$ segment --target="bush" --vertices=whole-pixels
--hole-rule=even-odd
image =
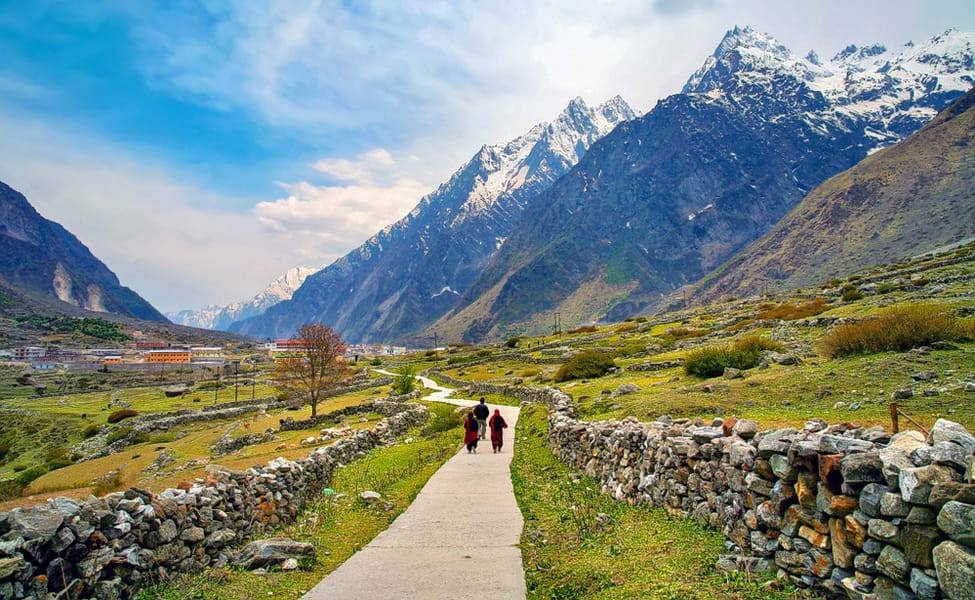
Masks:
[[[22,487],[25,487],[35,480],[48,472],[48,469],[44,466],[34,466],[19,473],[15,479]]]
[[[524,378],[528,378],[536,376],[541,373],[540,369],[536,368],[526,368],[521,371],[519,375]]]
[[[639,326],[634,322],[625,322],[616,327],[616,332],[627,332],[636,330]]]
[[[919,303],[890,307],[878,316],[857,322],[838,325],[826,334],[820,342],[820,350],[827,356],[834,357],[858,354],[867,354],[888,351],[902,351],[939,341],[954,341],[966,337],[966,323],[951,312],[951,307],[930,303]]]
[[[597,331],[599,329],[594,325],[583,325],[567,332],[571,334],[588,333],[592,333]]]
[[[618,357],[623,358],[646,352],[646,345],[645,341],[632,339],[624,342],[616,348],[616,354]]]
[[[784,303],[776,305],[765,305],[758,313],[758,318],[765,320],[793,320],[817,315],[829,309],[830,307],[821,296],[804,303],[798,304]]]
[[[381,366],[383,363],[382,359],[378,357],[376,357],[371,360],[369,364],[372,366]]]
[[[512,349],[518,347],[521,341],[521,338],[517,336],[509,337],[504,343],[504,347]]]
[[[10,451],[10,445],[8,441],[4,440],[0,440],[0,462],[5,460]]]
[[[612,355],[594,350],[586,350],[578,354],[561,366],[554,376],[554,381],[561,382],[574,379],[602,377],[615,365]]]
[[[892,283],[888,282],[883,282],[878,285],[877,290],[877,294],[884,294],[889,293],[895,290],[898,287]]]
[[[700,337],[706,335],[709,331],[702,329],[695,329],[682,326],[679,326],[668,329],[665,333],[665,335],[675,340],[689,338]]]
[[[850,302],[861,299],[863,296],[862,292],[855,286],[848,284],[841,289],[841,297],[844,302]]]
[[[107,422],[111,424],[117,423],[125,419],[137,416],[139,414],[136,410],[127,408],[116,411],[110,414],[107,418]]]
[[[416,388],[415,369],[414,365],[404,365],[399,371],[392,385],[393,391],[398,395],[408,394]]]
[[[743,370],[753,368],[759,364],[762,351],[774,351],[781,352],[785,348],[780,344],[772,340],[758,336],[748,336],[727,344],[702,347],[691,351],[685,356],[684,369],[686,374],[707,378],[722,375],[725,369],[729,367]]]
[[[96,496],[102,496],[118,490],[123,484],[121,472],[117,470],[113,470],[96,480],[92,484],[92,494]]]
[[[930,279],[926,277],[921,277],[917,278],[911,279],[911,285],[917,287],[924,287],[930,283]]]

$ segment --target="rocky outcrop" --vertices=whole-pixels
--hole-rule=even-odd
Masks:
[[[294,461],[278,458],[259,468],[238,472],[211,465],[205,477],[157,494],[136,488],[83,502],[60,497],[40,506],[0,513],[0,598],[85,598],[111,598],[130,597],[145,583],[208,567],[228,564],[233,555],[232,546],[295,519],[300,510],[311,500],[320,496],[337,466],[348,463],[372,449],[390,443],[427,418],[428,410],[420,404],[397,403],[403,409],[378,423],[373,430],[359,430],[332,445],[315,449],[305,458]]]

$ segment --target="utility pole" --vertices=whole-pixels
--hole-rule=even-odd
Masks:
[[[437,350],[439,346],[438,341],[438,333],[434,331],[433,335],[434,341],[434,348],[435,352]]]
[[[560,340],[562,339],[561,332],[560,312],[555,312],[555,332]]]
[[[253,376],[251,380],[252,386],[252,400],[255,399],[256,395],[256,376],[257,375]]]
[[[220,375],[219,370],[215,370],[214,391],[214,403],[216,404],[218,400],[218,391],[220,383]]]

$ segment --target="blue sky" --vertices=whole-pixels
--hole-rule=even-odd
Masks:
[[[327,264],[403,214],[484,144],[503,141],[555,116],[573,96],[595,103],[619,93],[640,112],[677,90],[731,26],[748,24],[773,34],[799,54],[812,49],[827,57],[849,43],[901,43],[930,36],[950,26],[975,31],[975,10],[970,2],[764,2],[745,0],[576,1],[375,3],[304,0],[260,2],[36,2],[0,1],[0,174],[0,179],[23,191],[42,213],[71,229],[128,284],[165,311],[245,298],[290,266]]]

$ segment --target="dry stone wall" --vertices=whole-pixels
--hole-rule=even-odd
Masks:
[[[373,430],[361,430],[330,446],[315,449],[305,458],[294,461],[278,458],[263,467],[236,471],[210,466],[205,477],[175,489],[167,489],[157,494],[136,488],[83,502],[61,497],[40,506],[0,513],[0,598],[89,598],[110,599],[131,597],[141,586],[177,573],[197,571],[205,567],[228,564],[233,546],[252,536],[293,520],[304,505],[320,495],[337,467],[364,455],[368,451],[391,442],[428,418],[428,409],[420,404],[398,402],[399,411],[379,422]]]
[[[701,522],[724,533],[729,553],[720,558],[719,568],[774,572],[825,596],[862,600],[905,599],[975,600],[975,487],[972,462],[975,436],[956,423],[939,419],[928,437],[914,430],[891,435],[881,429],[811,420],[802,427],[760,431],[754,421],[731,418],[709,422],[663,417],[650,423],[634,420],[595,422],[577,420],[571,397],[557,389],[472,383],[438,373],[436,377],[449,384],[466,387],[472,394],[497,393],[549,405],[549,443],[561,460],[601,482],[603,490],[618,500],[653,505]]]

